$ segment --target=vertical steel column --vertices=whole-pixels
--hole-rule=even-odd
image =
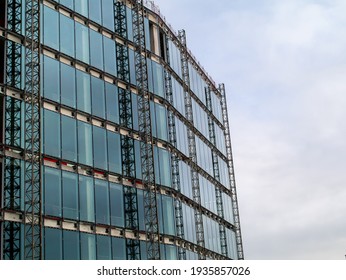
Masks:
[[[41,201],[41,155],[40,126],[40,0],[26,0],[25,9],[25,90],[24,97],[25,101],[24,144],[25,164],[24,168],[25,172],[24,197],[24,217],[25,221],[24,228],[24,258],[27,259],[37,260],[42,258],[42,224]]]
[[[189,122],[188,133],[188,137],[189,155],[191,159],[194,163],[197,163],[196,143],[195,136],[191,127],[194,127],[193,119],[192,102],[192,98],[189,92],[190,80],[189,76],[188,59],[187,47],[185,30],[179,30],[179,37],[181,45],[181,51],[182,73],[184,84],[185,98],[185,102],[186,118]],[[203,223],[203,217],[202,212],[200,208],[195,209],[195,217],[196,231],[197,243],[200,247],[205,248],[204,232]],[[201,202],[198,172],[191,167],[192,186],[193,196],[194,201],[200,206]],[[199,259],[205,259],[205,255],[200,252]]]
[[[181,191],[180,183],[179,166],[179,159],[177,154],[174,150],[171,153],[172,181],[172,185],[175,190],[180,193]],[[175,203],[175,215],[177,236],[182,239],[184,239],[183,214],[182,208],[182,204],[181,200],[176,198],[174,201]],[[168,118],[169,136],[169,140],[173,147],[177,147],[176,129],[175,122],[175,117],[172,111],[168,110]],[[167,69],[165,71],[165,80],[166,98],[170,104],[174,105],[172,79],[171,75]],[[179,260],[186,260],[186,251],[183,247],[178,247],[178,254]],[[167,63],[170,64],[170,53],[168,41],[168,36],[166,36],[166,51]]]
[[[227,245],[227,241],[225,229],[225,225],[219,224],[219,225],[221,252],[226,258],[228,256]],[[219,217],[224,218],[223,204],[222,199],[222,193],[219,187],[215,185],[216,200],[217,212]],[[209,114],[208,116],[209,138],[211,143],[216,147],[216,143],[215,126],[214,122],[211,116]],[[216,151],[212,149],[212,157],[214,176],[215,179],[220,182],[220,174],[219,170],[218,157]],[[212,114],[212,109],[211,90],[209,86],[205,88],[206,94],[206,104],[208,109]]]
[[[144,197],[145,221],[147,236],[148,240],[147,245],[147,254],[149,260],[155,260],[160,259],[160,241],[158,216],[157,201],[154,166],[154,152],[152,132],[151,122],[150,103],[151,96],[148,89],[148,80],[146,50],[145,36],[144,19],[144,11],[143,0],[132,0],[133,8],[133,40],[136,48],[135,53],[135,62],[136,78],[138,94],[139,131],[141,139],[140,146],[141,156],[142,178],[143,184],[145,188]]]
[[[236,230],[236,239],[237,247],[238,259],[244,259],[241,230],[240,223],[238,203],[236,191],[236,185],[235,180],[233,160],[231,142],[229,123],[228,118],[227,105],[225,88],[224,84],[219,84],[219,90],[221,94],[221,103],[223,122],[225,130],[224,132],[225,134],[226,152],[228,161],[228,165],[230,180],[232,196],[232,205],[233,211]]]
[[[125,228],[139,231],[138,213],[137,190],[135,187],[124,186]],[[121,135],[121,146],[122,168],[122,172],[123,176],[132,179],[135,177],[135,157],[134,140],[127,136]],[[127,128],[132,129],[133,127],[132,110],[132,102],[131,91],[127,89],[118,88],[119,109],[120,125]],[[130,79],[129,58],[127,46],[117,44],[117,71],[119,79],[129,83]],[[114,1],[115,27],[115,32],[124,38],[127,38],[126,6],[122,3],[116,0]],[[126,239],[126,258],[129,260],[140,260],[140,243],[138,239]]]

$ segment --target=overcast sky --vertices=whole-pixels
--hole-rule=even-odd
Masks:
[[[346,1],[339,0],[154,0],[175,30],[185,29],[189,48],[217,83],[225,83],[228,100],[238,195],[245,255],[245,259],[344,259],[346,252],[346,18]]]

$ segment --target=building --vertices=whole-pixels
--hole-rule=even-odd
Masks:
[[[1,164],[1,259],[237,259],[243,259],[243,254],[224,85],[217,86],[188,50],[184,30],[175,33],[152,2],[101,0],[86,1],[63,0],[1,0],[0,14]]]

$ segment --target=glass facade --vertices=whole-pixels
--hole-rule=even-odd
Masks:
[[[138,71],[138,53],[136,49],[136,34],[132,22],[135,11],[121,2],[110,0],[60,0],[40,3],[40,40],[41,46],[39,91],[41,174],[42,258],[73,260],[150,259],[151,252],[147,252],[146,235],[148,220],[146,216],[148,193],[145,176],[149,171],[154,177],[151,183],[156,185],[155,204],[158,232],[160,236],[159,255],[160,259],[241,259],[239,252],[239,218],[234,216],[234,203],[232,195],[232,166],[228,159],[228,152],[222,93],[204,73],[193,58],[185,55],[178,37],[167,36],[154,17],[145,16],[143,24],[145,46],[149,54],[144,58],[145,64],[144,74],[140,77]],[[25,121],[25,110],[29,110],[25,100],[8,94],[7,98],[2,100],[6,108],[1,117],[4,128],[11,128],[12,134],[6,132],[2,140],[11,150],[2,164],[4,189],[1,195],[5,211],[11,211],[22,217],[25,201],[24,192],[28,160],[25,138],[29,130]],[[22,92],[25,79],[24,47],[7,39],[9,49],[5,67],[17,76],[5,78],[6,83]],[[143,116],[142,107],[143,77],[147,85],[148,107],[145,116],[150,118],[150,131],[145,130],[151,152],[143,153]],[[27,225],[5,221],[2,236],[6,236],[7,224],[14,223],[22,237]],[[17,258],[23,258],[24,244],[14,238],[11,242],[19,242],[19,252]],[[128,246],[138,246],[137,255],[131,255]],[[7,186],[17,187],[17,191],[9,192]],[[187,70],[181,61],[188,59]],[[135,232],[134,236],[126,235],[126,231]],[[201,224],[204,232],[197,232]],[[1,258],[10,258],[5,252]],[[187,74],[189,85],[184,83]],[[149,161],[145,158],[148,154],[152,156]],[[19,207],[7,201],[15,201]],[[17,56],[12,55],[17,49]]]

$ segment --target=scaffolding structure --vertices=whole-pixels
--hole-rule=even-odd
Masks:
[[[194,131],[190,128],[194,126],[193,120],[192,99],[189,89],[190,85],[189,71],[188,62],[188,56],[185,30],[179,30],[179,38],[181,46],[181,54],[182,74],[184,85],[186,118],[190,125],[187,129],[188,133],[188,138],[189,156],[193,163],[197,163],[196,143]],[[203,222],[203,217],[202,212],[200,208],[201,202],[200,190],[199,181],[199,176],[197,171],[193,168],[191,168],[192,188],[193,196],[193,200],[200,206],[197,208],[195,208],[195,221],[196,233],[197,245],[201,248],[205,247],[204,233]],[[205,259],[203,252],[199,252],[199,259]]]
[[[239,210],[237,197],[234,170],[231,142],[229,123],[228,118],[227,105],[225,87],[224,83],[219,85],[219,90],[221,94],[221,101],[222,115],[224,127],[225,140],[226,148],[226,152],[228,161],[228,165],[230,180],[230,184],[232,195],[232,204],[234,220],[235,225],[236,229],[236,239],[238,259],[242,260],[244,258],[242,242],[242,238],[240,224]]]
[[[154,163],[154,151],[152,131],[150,105],[151,95],[148,88],[147,57],[144,22],[144,9],[143,0],[132,0],[131,2],[133,6],[133,40],[135,47],[135,64],[136,80],[138,92],[138,106],[140,143],[141,164],[142,174],[142,181],[145,190],[144,197],[145,230],[146,230],[148,242],[146,243],[147,249],[147,258],[150,260],[156,260],[160,259],[160,240],[158,216],[157,197],[157,189],[155,180]]]

